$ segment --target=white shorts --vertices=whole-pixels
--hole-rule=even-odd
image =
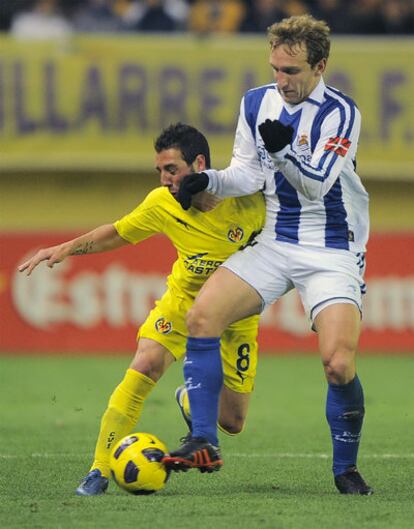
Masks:
[[[250,285],[259,293],[263,300],[263,308],[275,302],[292,288],[297,288],[305,311],[312,321],[321,310],[327,306],[336,303],[350,303],[355,304],[361,312],[362,293],[366,290],[363,278],[365,266],[364,254],[355,254],[348,251],[297,245],[279,241],[265,242],[261,241],[230,256],[222,266],[229,269]]]

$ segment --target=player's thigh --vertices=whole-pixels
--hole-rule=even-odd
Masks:
[[[159,361],[158,369],[160,373],[158,378],[173,361],[180,358],[185,354],[186,346],[186,341],[188,332],[185,321],[185,315],[192,303],[192,299],[178,296],[167,290],[163,297],[156,302],[156,306],[152,309],[147,318],[140,327],[137,335],[138,345],[137,351],[133,363],[135,366],[143,364],[147,358],[150,360],[159,357]]]
[[[265,306],[273,303],[294,287],[290,276],[291,270],[289,255],[289,251],[296,245],[274,241],[270,243],[260,240],[257,243],[231,255],[222,266],[233,272],[239,278],[241,282],[245,282],[256,293],[262,304],[261,309],[263,310]]]
[[[355,354],[360,332],[360,326],[362,295],[364,284],[362,275],[357,256],[349,252],[338,252],[325,249],[301,248],[295,248],[293,258],[293,278],[303,303],[304,307],[312,322],[313,328],[318,334],[320,352],[326,375],[330,382],[342,384],[351,380],[355,373]]]
[[[301,298],[305,311],[313,322],[319,313],[328,306],[340,302],[353,304],[361,311],[362,293],[365,287],[357,257],[350,252],[330,252],[325,249],[301,248],[295,248],[292,260],[292,278]]]
[[[193,306],[188,315],[187,321],[190,333],[193,334],[198,332],[204,323],[210,328],[207,330],[215,335],[221,335],[225,328],[231,323],[255,314],[259,314],[262,310],[263,306],[263,300],[256,290],[230,270],[224,267],[219,267],[203,286],[200,291]]]

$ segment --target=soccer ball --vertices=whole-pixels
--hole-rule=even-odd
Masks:
[[[113,448],[110,458],[110,464],[111,474],[114,480],[120,487],[129,492],[137,495],[150,494],[162,489],[169,477],[169,472],[161,461],[167,451],[167,447],[154,435],[147,433],[137,432],[129,435],[120,440]]]

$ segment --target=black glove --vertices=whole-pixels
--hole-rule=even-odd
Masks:
[[[279,120],[274,120],[266,119],[265,122],[260,124],[258,128],[266,149],[270,153],[274,153],[280,151],[287,145],[291,143],[294,131],[294,129],[289,125],[285,126]]]
[[[191,205],[193,195],[206,189],[209,183],[209,178],[207,174],[203,172],[199,173],[191,173],[185,176],[181,182],[180,185],[177,196],[179,202],[184,210],[188,210]]]

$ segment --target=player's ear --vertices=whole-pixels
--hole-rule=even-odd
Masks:
[[[327,62],[326,58],[323,58],[317,63],[315,67],[315,71],[320,75],[322,75],[324,72],[326,68]]]
[[[195,159],[194,163],[196,170],[196,172],[201,172],[205,170],[206,168],[206,163],[205,156],[202,154],[198,154]]]

